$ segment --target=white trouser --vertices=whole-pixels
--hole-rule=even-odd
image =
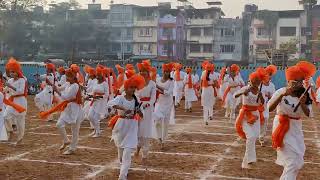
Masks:
[[[209,118],[213,116],[213,107],[203,106],[203,112],[204,122],[208,122]]]
[[[147,158],[150,146],[150,138],[144,137],[138,137],[138,147],[140,147],[142,151],[142,158]]]
[[[185,109],[187,110],[192,108],[192,102],[190,101],[185,101]]]
[[[162,119],[157,120],[156,123],[156,127],[157,135],[158,139],[161,139],[163,141],[167,138],[168,134],[168,129],[169,121],[161,118]]]
[[[17,127],[17,141],[21,141],[24,136],[25,130],[25,114],[23,115],[13,115],[13,114],[9,116],[5,116],[5,125],[8,133],[9,132],[13,132],[13,130],[12,126],[13,122],[15,122]]]
[[[88,116],[88,120],[89,118],[90,123],[94,128],[96,133],[99,134],[100,134],[101,130],[100,129],[100,114],[97,113],[92,110],[90,110]]]
[[[121,163],[119,178],[119,180],[126,180],[127,178],[128,171],[131,165],[131,153],[135,150],[131,148],[118,148],[118,157]]]
[[[249,163],[256,162],[256,150],[255,143],[257,138],[255,137],[250,138],[246,139],[246,148],[244,157],[242,163],[242,168],[247,168]]]
[[[182,98],[182,93],[181,92],[177,92],[177,93],[175,97],[175,105],[181,104],[180,103],[180,102]]]
[[[76,123],[69,124],[71,125],[72,136],[71,143],[69,147],[69,150],[76,150],[77,145],[78,141],[80,125],[81,125],[81,121],[77,120]],[[57,124],[56,125],[60,134],[61,135],[63,139],[63,143],[68,143],[70,142],[66,132],[65,126],[66,122],[62,120],[58,120]]]
[[[280,164],[284,167],[283,172],[280,178],[280,180],[293,180],[297,179],[297,174],[298,176],[299,170],[303,167],[304,161],[303,156],[298,154],[290,149],[290,148],[285,147],[280,150],[277,151],[277,162],[280,156],[282,160],[282,163],[275,162],[278,164]]]
[[[264,122],[263,126],[261,123],[260,133],[259,138],[262,139],[266,136],[266,134],[268,126],[269,112],[264,111],[266,112],[263,113],[264,117]]]

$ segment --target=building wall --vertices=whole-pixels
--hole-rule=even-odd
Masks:
[[[220,61],[221,60],[228,62],[229,61],[241,61],[242,59],[242,20],[240,19],[220,19],[217,23],[214,28],[214,48],[213,50],[215,59]],[[222,28],[225,32],[226,29],[232,30],[234,31],[234,35],[226,36],[226,34],[222,35],[221,34],[221,30]],[[232,52],[230,52],[230,46],[234,47]]]

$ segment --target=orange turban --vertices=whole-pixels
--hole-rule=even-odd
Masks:
[[[253,79],[257,79],[261,81],[265,81],[268,80],[268,76],[269,77],[265,69],[261,67],[257,68],[257,70],[249,75],[249,78],[251,82]]]
[[[80,67],[76,64],[72,64],[70,67],[73,71],[78,73],[79,71],[80,73]]]
[[[275,75],[277,71],[277,67],[274,65],[270,65],[266,67],[265,70],[268,74],[269,75],[273,76],[274,75]]]
[[[169,64],[163,64],[162,66],[162,70],[165,71],[170,71],[171,72],[173,68],[173,64],[171,63],[167,63]]]
[[[126,64],[126,70],[135,70],[133,65],[131,64]]]
[[[65,75],[69,77],[76,77],[77,72],[76,72],[72,69],[70,68],[65,70]]]
[[[59,67],[58,70],[59,73],[61,74],[65,72],[65,69],[63,67]]]
[[[311,77],[315,75],[316,71],[316,66],[313,64],[309,62],[305,61],[301,61],[297,63],[296,66],[298,66],[304,74],[305,78],[306,79]]]
[[[126,77],[129,78],[131,78],[134,74],[135,76],[135,70],[127,70],[126,73]]]
[[[49,70],[53,71],[54,73],[55,69],[56,69],[54,64],[53,63],[50,63],[46,64],[46,69]]]
[[[140,71],[144,70],[147,71],[151,71],[152,66],[150,60],[145,60],[140,63],[137,63],[137,67],[139,70]]]
[[[125,71],[123,67],[122,67],[118,64],[115,65],[115,66],[118,72],[118,74],[124,73]]]
[[[240,67],[238,65],[234,64],[233,63],[230,67],[230,71],[233,72],[238,73],[240,71]]]
[[[144,88],[145,84],[145,80],[143,76],[136,74],[138,75],[134,75],[128,79],[124,82],[124,88],[127,89],[130,87],[134,87],[138,89],[139,90],[143,88]]]
[[[24,77],[23,76],[22,70],[19,62],[15,59],[11,57],[8,61],[6,65],[6,70],[8,71],[12,71],[17,73],[20,78]]]
[[[174,63],[174,66],[175,70],[181,70],[182,66],[183,68],[182,64],[178,63]]]
[[[208,63],[207,63],[205,67],[205,70],[213,72],[211,71],[214,71],[214,64]]]
[[[85,73],[89,74],[90,76],[94,76],[95,74],[95,69],[87,65],[85,65],[84,69]]]
[[[286,77],[287,81],[294,80],[301,80],[305,79],[305,75],[304,74],[299,67],[295,65],[296,66],[292,66],[286,69],[285,72]]]
[[[104,76],[104,71],[103,73],[104,69],[103,67],[98,65],[96,68],[96,75],[99,76]]]
[[[204,70],[206,66],[209,62],[208,60],[207,60],[205,61],[201,64],[201,66]]]

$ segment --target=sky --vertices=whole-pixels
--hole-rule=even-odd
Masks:
[[[260,10],[264,9],[275,10],[287,10],[300,9],[303,7],[299,6],[298,0],[220,0],[223,4],[221,7],[224,12],[226,15],[226,17],[233,17],[240,16],[243,11],[245,3],[246,4],[253,3],[257,5]],[[113,0],[115,4],[123,3],[130,4],[134,4],[148,6],[157,5],[158,2],[174,2],[173,4],[177,5],[177,1],[175,0]],[[188,1],[192,3],[194,7],[199,8],[207,8],[206,2],[209,1],[219,1],[217,0],[190,0]],[[109,4],[111,0],[96,0],[96,3],[101,3],[103,8],[108,8]],[[92,3],[92,0],[76,0],[83,6],[81,7],[86,8],[88,3]],[[66,1],[68,0],[55,0],[55,2],[61,2]],[[320,4],[320,0],[318,0],[318,4]]]

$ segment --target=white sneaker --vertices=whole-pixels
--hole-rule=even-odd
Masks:
[[[74,154],[75,151],[74,150],[70,150],[70,149],[66,151],[62,154],[65,155],[70,155]]]

